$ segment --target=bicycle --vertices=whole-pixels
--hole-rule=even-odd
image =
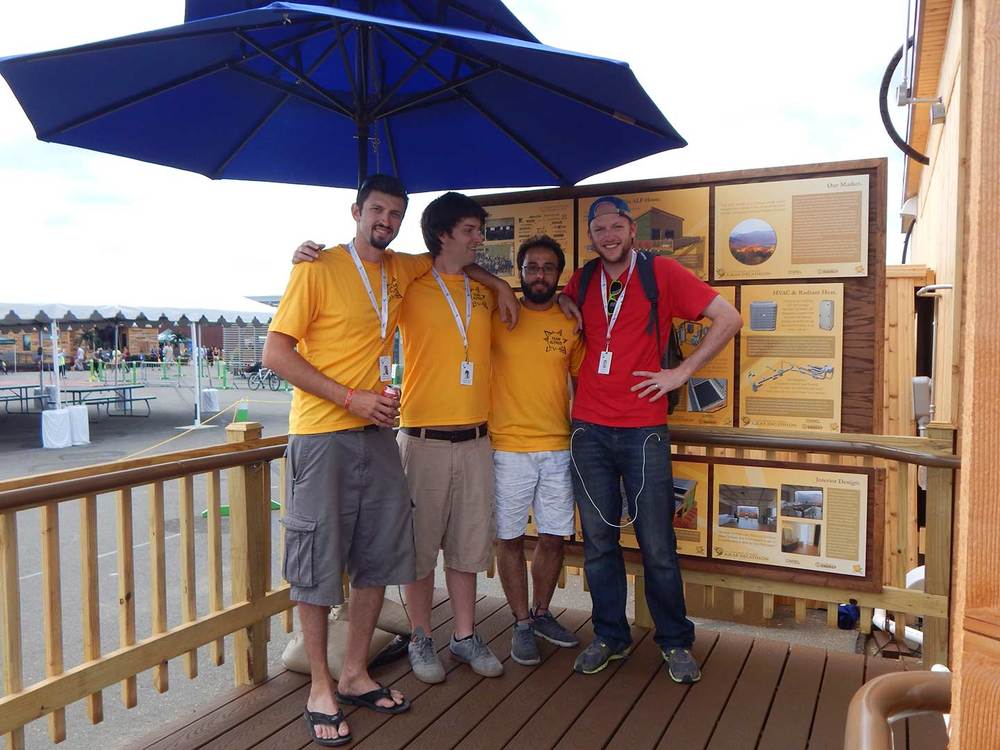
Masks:
[[[249,375],[248,380],[248,386],[251,390],[255,390],[268,388],[273,391],[279,390],[281,383],[281,379],[279,375],[273,371],[262,366],[259,370]]]

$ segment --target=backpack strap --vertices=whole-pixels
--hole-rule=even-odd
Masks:
[[[599,257],[589,261],[582,267],[578,287],[578,294],[577,305],[582,311],[587,289],[600,261]]]

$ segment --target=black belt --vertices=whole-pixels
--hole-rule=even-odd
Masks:
[[[401,428],[401,431],[408,435],[428,439],[448,441],[454,443],[463,442],[480,438],[486,436],[488,431],[487,425],[485,423],[476,427],[455,431],[407,427]]]
[[[378,425],[374,424],[368,424],[363,426],[343,429],[338,431],[343,433],[354,432],[360,432],[375,431],[379,429]]]

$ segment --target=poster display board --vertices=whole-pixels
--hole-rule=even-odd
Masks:
[[[742,427],[840,432],[841,426],[841,409],[843,370],[843,320],[844,292],[842,283],[791,285],[745,285],[740,290],[743,325],[740,337],[740,377],[739,420]]]
[[[674,505],[673,525],[677,542],[678,554],[696,557],[708,557],[708,533],[710,470],[707,463],[676,460],[672,461]],[[624,548],[638,549],[639,545],[632,524],[621,529],[621,543]],[[623,500],[622,524],[628,524],[630,520]],[[646,502],[655,500],[643,493],[639,501],[641,509]],[[578,519],[578,539],[582,541],[582,534]]]
[[[812,468],[778,468],[771,466],[720,464],[713,469],[713,558],[860,577],[867,574],[867,539],[869,478],[866,473],[831,472]]]
[[[709,187],[620,194],[630,207],[636,227],[635,248],[674,258],[702,280],[708,280]],[[588,238],[587,215],[594,198],[580,198],[578,202],[578,227],[577,236],[579,240],[578,267],[596,256]]]
[[[733,339],[707,364],[696,372],[681,391],[680,399],[670,419],[671,424],[700,426],[733,426],[736,396],[735,382],[736,372],[736,358],[735,339]],[[675,331],[685,358],[689,356],[704,338],[710,328],[710,321],[704,318],[699,321],[692,322],[674,319]],[[716,290],[722,298],[734,305],[736,300],[734,287],[717,287]]]
[[[863,174],[718,186],[715,190],[714,278],[720,280],[782,279],[867,276],[868,270],[869,177]]]
[[[502,278],[515,288],[520,286],[515,266],[517,251],[523,241],[536,235],[547,234],[561,245],[566,255],[566,267],[559,281],[560,286],[566,284],[572,274],[575,239],[573,219],[573,201],[569,199],[484,206],[488,212],[484,230],[484,245],[477,251],[476,262],[485,269]]]

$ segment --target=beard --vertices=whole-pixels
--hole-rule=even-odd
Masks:
[[[534,304],[544,304],[550,301],[555,296],[557,288],[557,283],[549,284],[543,280],[536,280],[529,284],[522,281],[521,288],[524,298]]]
[[[373,227],[368,240],[371,246],[380,250],[385,250],[395,237],[396,236],[390,229],[385,239],[378,239],[375,232],[375,228]]]

